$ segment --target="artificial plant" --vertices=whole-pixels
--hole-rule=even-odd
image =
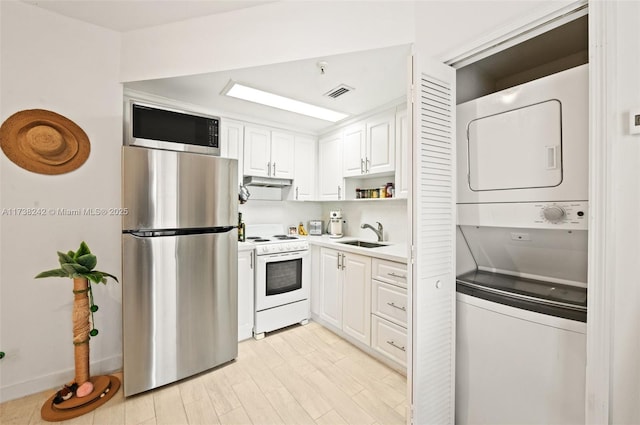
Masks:
[[[94,304],[92,290],[90,282],[106,284],[109,277],[118,282],[117,278],[112,274],[94,269],[97,264],[97,258],[90,250],[84,240],[77,251],[57,252],[60,265],[60,268],[46,271],[38,274],[35,278],[55,277],[72,278],[74,282],[73,333],[75,368],[75,384],[81,385],[89,380],[89,341],[91,336],[96,336],[99,332],[94,326],[93,313],[98,310],[98,306]]]

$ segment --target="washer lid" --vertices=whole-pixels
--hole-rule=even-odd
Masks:
[[[498,294],[503,294],[506,296],[513,296],[515,295],[525,297],[530,301],[545,304],[552,304],[568,308],[586,311],[587,301],[587,292],[586,288],[543,281],[496,273],[479,270],[475,270],[464,274],[457,277],[458,283],[472,287],[479,290],[484,290]]]

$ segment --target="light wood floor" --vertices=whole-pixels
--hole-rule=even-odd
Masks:
[[[404,424],[406,411],[406,378],[374,359],[319,325],[312,322],[305,326],[295,326],[269,335],[259,342],[252,339],[239,343],[239,354],[236,361],[195,377],[142,394],[124,399],[122,390],[111,400],[93,412],[59,424],[93,424],[97,425],[140,424],[150,425],[205,424],[291,424],[300,425],[309,424],[328,425],[351,424]],[[40,407],[53,392],[47,391],[0,404],[0,424],[41,424]]]

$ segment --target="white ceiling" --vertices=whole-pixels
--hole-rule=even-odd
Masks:
[[[175,22],[193,18],[261,5],[274,1],[222,0],[21,0],[56,13],[117,31],[123,32]]]
[[[329,122],[219,95],[229,80],[243,82],[253,87],[353,115],[358,115],[402,97],[406,94],[407,74],[407,58],[410,53],[410,46],[400,46],[374,50],[224,72],[127,83],[128,88],[200,106],[226,116],[253,117],[262,122],[279,123],[285,126],[318,134],[333,124]],[[262,5],[271,1],[220,0],[21,0],[27,3],[73,18],[117,31],[125,32],[202,16]],[[336,99],[332,99],[322,95],[340,84],[346,84],[356,90]],[[317,65],[317,61],[326,61],[328,65],[323,76]]]
[[[236,70],[181,77],[126,83],[127,88],[197,105],[228,116],[253,117],[261,121],[278,123],[301,130],[318,133],[331,126],[330,122],[304,116],[221,95],[220,94],[230,80],[241,82],[253,87],[353,115],[358,115],[401,98],[406,94],[408,58],[411,46],[404,45],[332,56]],[[355,90],[335,99],[322,95],[341,84],[349,86]],[[323,75],[318,66],[318,61],[324,61],[328,64]]]

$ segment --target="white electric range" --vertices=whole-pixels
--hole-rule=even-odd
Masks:
[[[264,338],[265,333],[298,323],[307,324],[310,317],[310,280],[309,245],[307,241],[296,236],[284,234],[284,226],[279,225],[263,224],[265,225],[246,225],[247,241],[255,245],[256,260],[254,297],[255,301],[255,309],[253,334],[255,339]]]

